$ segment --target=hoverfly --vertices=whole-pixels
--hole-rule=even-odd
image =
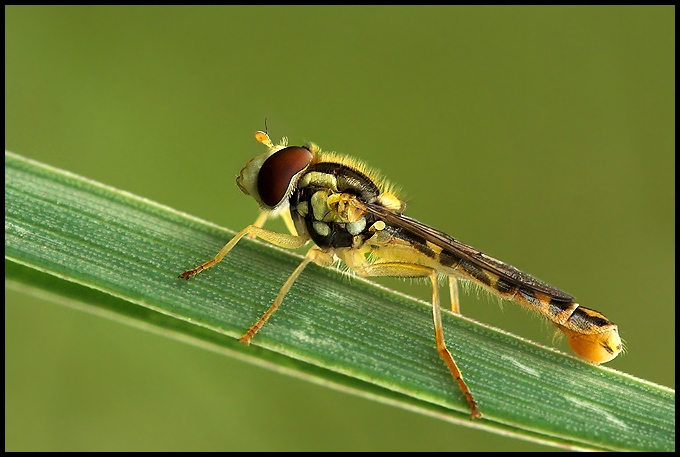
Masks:
[[[314,245],[283,285],[271,306],[239,340],[247,345],[279,306],[296,279],[310,262],[329,267],[338,258],[351,270],[362,277],[379,276],[428,278],[432,285],[432,302],[436,347],[468,402],[472,418],[482,417],[476,402],[444,341],[437,274],[444,275],[449,279],[452,312],[460,313],[457,280],[471,281],[499,297],[516,302],[546,317],[564,334],[571,349],[581,357],[596,364],[610,361],[622,351],[622,345],[617,326],[597,311],[582,307],[574,302],[574,297],[510,265],[488,256],[448,235],[403,214],[405,203],[396,196],[391,185],[361,162],[339,154],[323,151],[316,145],[288,146],[286,137],[276,146],[266,132],[258,131],[254,137],[268,148],[265,153],[249,160],[236,180],[238,187],[257,201],[263,212],[255,222],[236,234],[213,258],[194,268],[183,272],[179,277],[187,279],[220,262],[243,236],[257,237],[283,248],[298,248],[312,241]],[[261,228],[268,217],[282,216],[291,234],[283,234]]]

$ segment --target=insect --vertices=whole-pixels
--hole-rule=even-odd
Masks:
[[[181,274],[180,278],[187,279],[216,264],[245,236],[256,237],[283,248],[298,248],[312,241],[314,245],[282,286],[271,306],[239,340],[247,345],[279,306],[296,279],[310,262],[329,267],[338,258],[360,277],[385,276],[429,279],[432,286],[432,305],[436,348],[468,402],[472,419],[483,417],[460,370],[446,346],[442,326],[438,274],[448,278],[452,311],[459,314],[458,280],[471,281],[499,297],[516,302],[546,317],[566,336],[568,344],[575,353],[593,363],[607,362],[619,354],[623,348],[617,326],[598,312],[581,306],[574,302],[574,297],[510,265],[488,256],[448,235],[403,214],[406,204],[396,196],[391,185],[361,162],[335,153],[322,151],[317,145],[288,146],[286,137],[275,146],[266,132],[258,131],[254,137],[268,148],[265,153],[249,160],[236,179],[238,187],[257,201],[262,211],[256,222],[239,232],[211,259]],[[262,228],[267,218],[282,216],[291,234],[283,234]]]

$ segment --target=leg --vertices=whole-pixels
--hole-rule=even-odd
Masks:
[[[357,275],[366,276],[420,277],[429,277],[433,288],[432,296],[433,308],[433,317],[435,332],[436,347],[440,355],[448,367],[450,371],[466,398],[471,410],[471,418],[481,418],[482,414],[477,408],[477,404],[463,378],[462,374],[452,356],[448,350],[445,343],[440,308],[440,302],[436,270],[422,265],[396,262],[387,262],[385,263],[378,263],[356,268]]]
[[[298,235],[297,231],[294,224],[293,220],[290,214],[290,211],[285,211],[281,216],[287,228],[292,235]]]
[[[252,225],[262,228],[264,224],[268,218],[269,212],[264,211],[263,210]],[[251,238],[255,238],[255,234],[249,234],[248,237]]]
[[[298,236],[282,234],[264,229],[254,225],[250,225],[234,236],[213,258],[190,270],[183,272],[179,277],[183,279],[187,279],[220,262],[224,257],[237,243],[243,236],[250,235],[256,236],[277,246],[281,247],[294,249],[303,246],[308,240]]]
[[[290,214],[290,211],[286,210],[281,215],[287,228],[292,235],[297,235],[297,232],[295,228],[294,223]],[[270,212],[263,211],[252,225],[262,228],[269,216]],[[257,237],[253,232],[247,235],[248,238],[253,239]]]
[[[458,286],[457,278],[454,276],[448,276],[449,287],[451,306],[452,311],[457,314],[461,314],[460,309]]]
[[[308,263],[313,262],[323,266],[328,266],[334,261],[332,256],[314,247],[307,254],[302,262],[289,277],[281,288],[277,296],[271,306],[264,314],[239,340],[239,341],[249,346],[251,340],[269,318],[278,308],[294,282],[297,279]]]

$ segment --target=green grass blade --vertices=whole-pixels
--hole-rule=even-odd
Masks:
[[[220,264],[189,281],[178,280],[176,275],[214,255],[234,233],[147,200],[6,152],[5,228],[6,284],[99,314],[320,383],[447,420],[529,440],[576,449],[611,450],[675,450],[674,391],[604,367],[599,367],[445,311],[443,317],[447,342],[482,410],[484,419],[470,422],[467,404],[435,350],[430,305],[360,279],[350,280],[337,271],[310,265],[294,285],[280,308],[247,348],[236,341],[267,308],[283,282],[302,258],[256,241],[242,240]]]

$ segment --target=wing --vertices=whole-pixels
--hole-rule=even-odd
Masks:
[[[453,255],[463,258],[478,266],[495,274],[513,284],[527,287],[546,294],[559,301],[572,302],[574,297],[561,290],[510,265],[487,255],[476,249],[446,234],[416,220],[394,211],[388,209],[378,204],[370,203],[365,203],[358,199],[354,199],[353,203],[359,208],[376,216],[387,224],[398,227],[416,234]]]

